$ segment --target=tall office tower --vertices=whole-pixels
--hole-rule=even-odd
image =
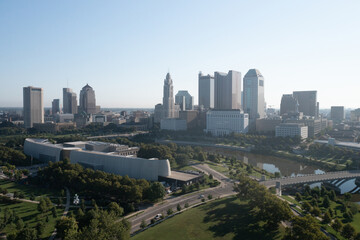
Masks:
[[[294,98],[298,100],[299,106],[299,112],[303,112],[304,115],[309,116],[318,117],[318,110],[317,95],[317,91],[294,91],[293,94]]]
[[[280,115],[292,113],[298,113],[299,111],[298,112],[299,105],[297,99],[294,98],[292,94],[283,94],[281,101],[280,110]]]
[[[214,76],[215,88],[215,104],[214,108],[217,109],[227,110],[236,109],[241,109],[241,73],[236,71],[230,70],[227,75],[226,73],[215,72]]]
[[[84,86],[80,92],[80,103],[79,107],[80,111],[83,111],[87,113],[88,114],[94,114],[98,112],[99,112],[100,108],[96,106],[95,92],[92,87],[87,84],[87,85]]]
[[[63,113],[67,114],[65,113],[75,114],[78,112],[77,105],[77,96],[75,92],[74,94],[70,88],[63,88]]]
[[[175,96],[175,104],[179,105],[181,111],[189,110],[193,110],[193,98],[189,93],[189,92],[184,90],[180,90]]]
[[[52,114],[54,115],[58,113],[60,113],[60,99],[53,99],[52,104]]]
[[[243,82],[243,101],[244,99],[243,106],[244,112],[248,113],[250,122],[254,122],[258,118],[265,118],[265,113],[264,84],[264,78],[260,72],[256,69],[250,69],[244,77]]]
[[[206,109],[213,109],[214,107],[214,94],[215,88],[214,77],[210,75],[204,75],[200,72],[198,76],[198,91],[199,95],[198,104],[200,108],[201,106]]]
[[[167,73],[166,78],[164,81],[163,94],[163,117],[164,119],[169,118],[174,118],[175,116],[175,107],[173,93],[173,82],[169,73]]]
[[[330,119],[337,123],[338,123],[342,122],[345,118],[345,113],[344,106],[331,106],[331,108]]]
[[[44,123],[44,115],[43,96],[43,92],[42,88],[37,88],[29,86],[30,87],[24,87],[23,90],[23,102],[24,120],[24,124],[26,128],[32,128],[34,123]]]

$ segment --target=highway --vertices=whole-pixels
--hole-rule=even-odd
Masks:
[[[201,202],[201,198],[200,195],[204,195],[206,199],[208,195],[212,195],[213,198],[222,197],[228,196],[237,194],[233,190],[233,184],[232,180],[220,173],[212,169],[205,164],[191,165],[193,167],[208,174],[212,174],[214,178],[220,181],[222,183],[217,187],[203,190],[199,191],[176,197],[165,199],[164,201],[146,209],[140,214],[129,219],[132,225],[131,232],[132,233],[140,229],[140,225],[143,219],[148,224],[150,220],[160,213],[166,215],[168,209],[172,209],[176,211],[177,204],[180,204],[183,209],[186,202],[190,205],[190,206]]]

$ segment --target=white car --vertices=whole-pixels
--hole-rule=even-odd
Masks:
[[[162,214],[157,214],[154,218],[155,220],[159,220],[162,216]]]

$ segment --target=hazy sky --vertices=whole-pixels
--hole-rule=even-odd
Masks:
[[[168,69],[174,81],[174,92],[187,89],[194,97],[197,105],[198,93],[198,72],[209,73],[216,71],[226,72],[230,69],[240,71],[243,77],[249,68],[258,68],[265,78],[265,97],[267,104],[279,107],[282,94],[298,90],[317,90],[321,108],[337,105],[348,107],[360,107],[360,79],[359,75],[360,61],[360,1],[303,0],[225,1],[196,0],[168,1],[107,1],[74,0],[50,1],[4,1],[0,2],[0,107],[11,106],[22,106],[22,87],[31,85],[44,88],[44,106],[50,106],[53,98],[62,98],[62,88],[68,86],[78,93],[87,82],[96,91],[97,103],[103,107],[152,107],[162,101],[163,81]]]

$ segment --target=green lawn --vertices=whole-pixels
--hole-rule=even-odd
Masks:
[[[28,224],[30,228],[34,228],[39,221],[43,221],[45,222],[45,230],[43,235],[40,236],[45,239],[49,237],[55,228],[56,220],[61,217],[64,210],[63,208],[57,209],[57,218],[53,218],[51,211],[44,214],[40,214],[37,209],[37,204],[30,203],[24,202],[19,203],[11,204],[4,203],[0,203],[1,217],[3,216],[4,210],[7,206],[11,211],[14,210],[16,215],[20,217],[24,222],[24,224]],[[7,234],[14,232],[16,230],[16,226],[13,224],[9,224],[1,231]],[[47,215],[49,218],[49,222],[46,222],[45,220]]]
[[[133,240],[155,240],[168,239],[175,240],[192,239],[197,240],[220,239],[226,240],[241,239],[245,239],[249,240],[254,239],[258,240],[273,239],[280,239],[284,233],[284,229],[282,226],[279,231],[270,233],[266,231],[260,226],[257,225],[255,220],[249,215],[249,209],[246,202],[241,202],[237,199],[232,197],[224,199],[217,200],[186,211],[172,218],[168,219],[156,226],[148,229],[132,237]]]
[[[19,184],[12,181],[6,180],[0,180],[0,187],[3,189],[8,189],[6,190],[10,193],[16,192],[15,191],[24,193],[26,199],[29,199],[30,194],[35,194],[33,195],[37,196],[35,200],[37,200],[41,197],[49,197],[53,202],[54,198],[58,198],[60,195],[60,191],[59,191],[52,189],[43,188],[35,186],[22,184]]]

